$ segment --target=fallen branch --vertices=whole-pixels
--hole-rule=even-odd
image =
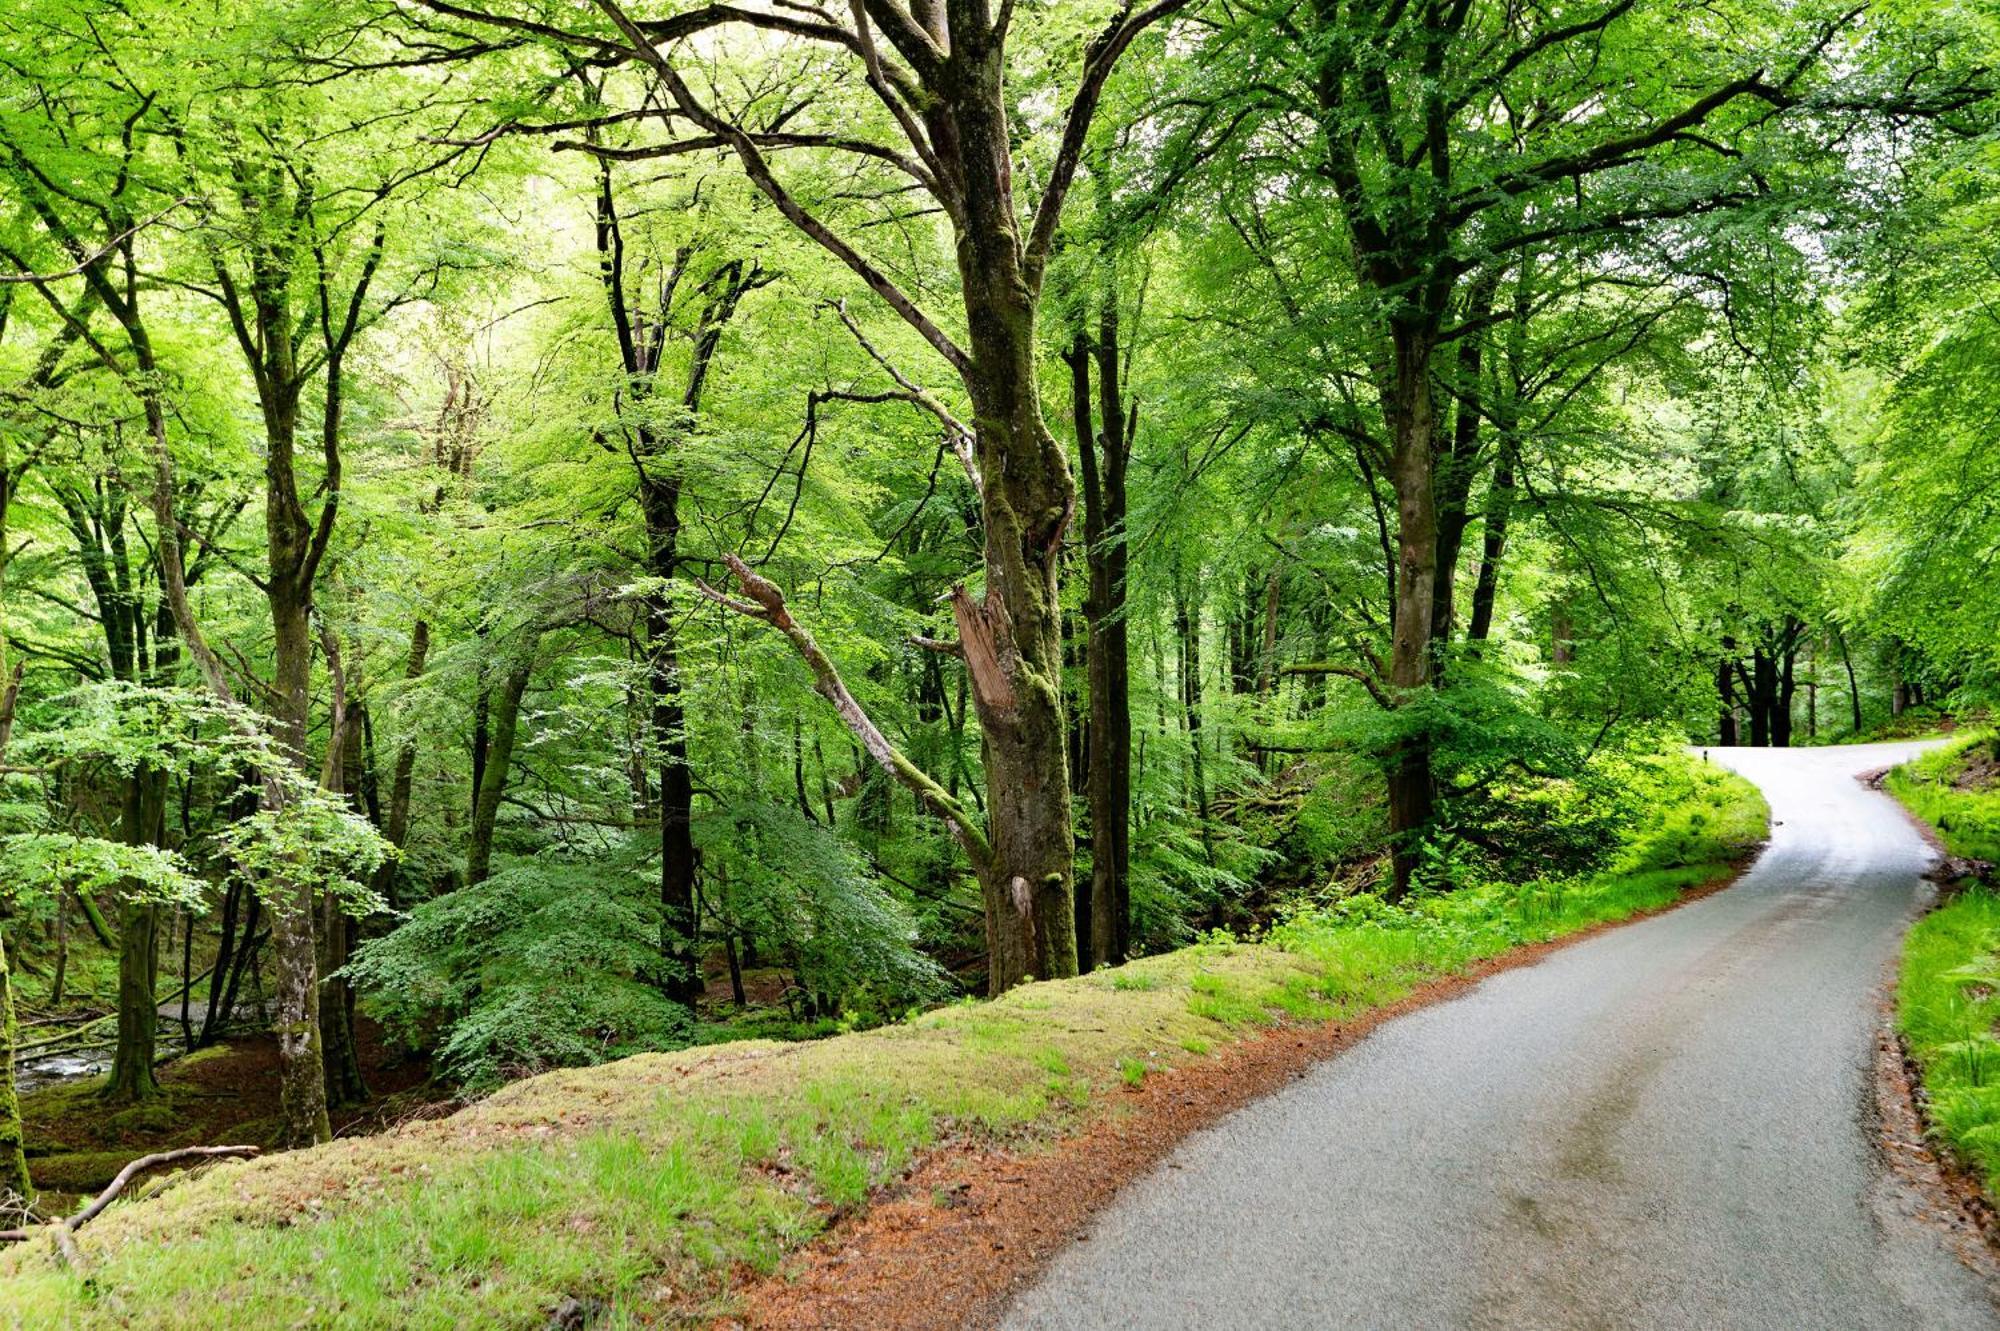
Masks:
[[[778,587],[758,574],[732,552],[722,556],[747,600],[731,596],[698,579],[695,586],[704,597],[729,610],[775,627],[787,638],[811,670],[816,691],[830,703],[870,756],[944,821],[975,866],[991,865],[994,853],[977,820],[962,805],[897,749],[848,690],[838,671],[810,632],[792,616]]]
[[[104,1211],[137,1176],[154,1168],[193,1159],[222,1158],[250,1158],[259,1155],[261,1148],[249,1145],[188,1147],[143,1156],[127,1164],[89,1205],[75,1215],[52,1222],[55,1240],[65,1260],[79,1271],[83,1269],[81,1254],[75,1248],[74,1233]],[[33,1236],[33,1228],[0,1230],[0,1242],[22,1242]]]

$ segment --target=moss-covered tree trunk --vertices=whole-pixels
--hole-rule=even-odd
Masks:
[[[0,1194],[14,1193],[25,1203],[33,1200],[33,1190],[26,1163],[24,1133],[15,1081],[14,1067],[18,1037],[10,975],[4,945],[4,929],[0,929]],[[0,636],[0,759],[4,759],[11,737],[21,675],[20,662],[8,673],[6,666],[6,641]],[[5,547],[4,508],[0,508],[0,551]]]
[[[4,946],[4,930],[0,930],[0,1194],[12,1194],[27,1202],[34,1197],[26,1162],[24,1134],[14,1072],[17,1029],[10,975]]]

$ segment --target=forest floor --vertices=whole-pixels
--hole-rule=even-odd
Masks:
[[[147,1153],[195,1144],[267,1144],[278,1123],[277,1047],[274,1036],[247,1034],[172,1060],[156,1069],[162,1095],[136,1105],[112,1109],[98,1098],[101,1076],[82,1077],[30,1091],[21,1097],[31,1171],[43,1212],[60,1215],[76,1197],[97,1192],[129,1161]],[[357,1023],[358,1054],[372,1098],[366,1105],[333,1112],[336,1135],[372,1132],[404,1119],[450,1111],[451,1098],[424,1093],[430,1078],[428,1059],[407,1054],[385,1041],[380,1027],[363,1017]]]

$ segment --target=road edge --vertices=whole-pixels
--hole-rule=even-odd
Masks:
[[[1082,1130],[1023,1150],[953,1142],[919,1159],[901,1186],[792,1254],[775,1275],[744,1275],[731,1294],[736,1310],[710,1323],[718,1331],[804,1331],[832,1326],[865,1326],[877,1331],[988,1331],[1062,1248],[1086,1239],[1089,1223],[1126,1185],[1158,1168],[1181,1142],[1355,1046],[1387,1021],[1463,995],[1494,975],[1538,963],[1557,951],[1693,904],[1734,887],[1762,855],[1768,837],[1713,880],[1658,907],[1499,954],[1347,1022],[1287,1023],[1119,1092],[1112,1112],[1094,1116]]]

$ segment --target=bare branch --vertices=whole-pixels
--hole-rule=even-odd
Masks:
[[[776,178],[750,133],[700,103],[674,66],[616,0],[594,0],[630,42],[634,54],[656,72],[682,115],[699,127],[725,141],[735,151],[751,181],[791,223],[852,270],[930,343],[962,376],[971,373],[971,358],[884,273],[796,200]]]
[[[932,394],[908,378],[869,340],[849,313],[843,299],[834,305],[837,315],[863,350],[903,389],[907,400],[932,414],[944,426],[947,444],[958,458],[975,492],[984,496],[983,480],[975,456],[975,434]]]
[[[752,570],[741,558],[730,552],[723,557],[748,601],[727,595],[699,580],[695,583],[701,594],[725,608],[772,625],[785,635],[808,666],[814,678],[815,691],[832,703],[842,720],[878,764],[945,822],[976,867],[983,869],[993,861],[992,847],[972,814],[896,748],[848,690],[837,669],[810,632],[792,616],[778,587]]]

